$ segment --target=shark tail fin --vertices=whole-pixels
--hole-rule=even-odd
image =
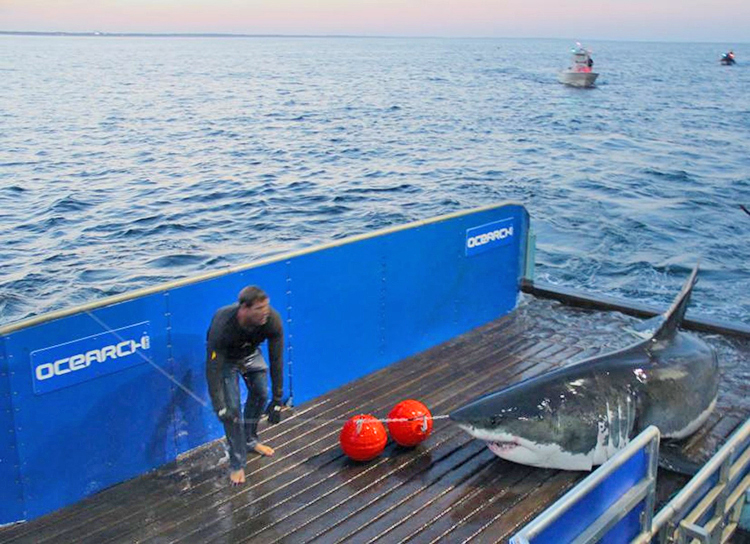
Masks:
[[[654,331],[653,336],[654,339],[666,338],[673,335],[682,322],[689,302],[693,287],[697,282],[697,275],[699,268],[699,263],[696,264],[690,276],[683,286],[681,291],[665,314],[663,315],[663,319],[659,327]]]

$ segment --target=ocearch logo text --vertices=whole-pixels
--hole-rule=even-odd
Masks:
[[[513,235],[513,227],[511,226],[499,229],[483,234],[471,237],[467,241],[467,248],[477,247],[497,240],[502,240]]]
[[[114,360],[134,354],[138,348],[149,349],[150,345],[150,341],[149,336],[145,335],[140,339],[140,343],[131,340],[127,340],[98,349],[93,350],[60,359],[52,363],[45,363],[36,367],[35,371],[37,380],[44,380],[76,371],[81,370],[91,365],[92,362],[103,363],[110,359]]]
[[[513,217],[491,223],[467,229],[466,234],[466,255],[470,256],[500,246],[510,243],[514,235]]]
[[[35,392],[39,394],[69,386],[146,362],[151,346],[149,322],[144,322],[35,351],[31,355]]]

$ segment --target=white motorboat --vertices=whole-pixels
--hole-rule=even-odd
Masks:
[[[576,87],[592,87],[599,74],[592,71],[593,63],[590,51],[582,47],[579,42],[571,51],[571,65],[566,69],[562,71],[558,74],[558,78],[561,83]]]

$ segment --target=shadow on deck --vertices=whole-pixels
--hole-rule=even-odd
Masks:
[[[503,461],[445,419],[436,419],[432,435],[416,449],[403,449],[390,442],[383,455],[368,463],[351,462],[341,453],[337,438],[344,421],[359,412],[384,417],[397,402],[411,397],[425,403],[435,415],[445,414],[470,400],[508,384],[634,342],[623,330],[638,320],[621,314],[575,309],[550,301],[526,296],[518,312],[351,383],[295,408],[294,415],[260,433],[263,440],[278,450],[272,459],[250,455],[246,468],[248,482],[242,487],[229,487],[223,441],[210,443],[151,473],[103,491],[76,504],[33,521],[0,529],[0,542],[247,542],[394,542],[398,541],[503,542],[587,474],[532,468]],[[718,405],[708,423],[680,446],[685,454],[699,461],[711,455],[731,432],[750,415],[750,340],[702,334],[718,350],[723,377]],[[665,473],[658,476],[660,503],[687,481],[686,477]]]

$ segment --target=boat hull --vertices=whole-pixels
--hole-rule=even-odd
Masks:
[[[561,71],[558,75],[559,81],[564,84],[575,87],[593,87],[598,76],[598,73],[590,72]]]

